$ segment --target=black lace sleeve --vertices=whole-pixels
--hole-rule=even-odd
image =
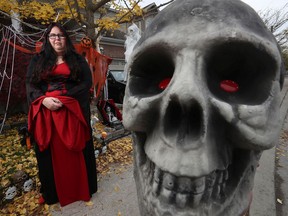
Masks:
[[[90,89],[92,86],[92,76],[91,71],[87,62],[82,56],[79,56],[79,61],[81,69],[81,72],[79,77],[79,81],[68,84],[67,85],[67,91],[66,96],[69,96],[75,98],[79,103],[81,107],[86,120],[89,125],[90,123]]]
[[[34,100],[43,95],[44,95],[44,92],[42,91],[41,84],[37,85],[33,84],[31,81],[32,73],[38,59],[38,56],[35,55],[30,62],[26,75],[26,87],[27,101],[29,106]]]

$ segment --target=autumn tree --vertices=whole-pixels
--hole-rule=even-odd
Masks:
[[[64,0],[9,0],[11,1],[4,0],[0,0],[0,6],[2,13],[11,18],[17,14],[21,20],[25,20],[33,18],[44,24],[53,21],[57,18],[57,21],[72,19],[77,23],[79,29],[82,29],[85,34],[94,41],[94,46],[96,46],[96,42],[103,31],[119,29],[121,23],[130,22],[136,17],[142,16],[142,11],[138,3],[142,0]],[[113,16],[109,15],[109,9],[113,9],[114,13]]]

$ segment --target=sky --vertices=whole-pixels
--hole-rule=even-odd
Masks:
[[[271,9],[275,10],[280,9],[286,4],[287,4],[287,0],[241,0],[244,2],[249,5],[256,11],[263,11]],[[139,4],[142,6],[145,6],[154,2],[158,7],[161,4],[168,2],[170,0],[141,0],[143,1]]]

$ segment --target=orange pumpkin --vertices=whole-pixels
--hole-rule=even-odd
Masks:
[[[82,38],[80,43],[82,44],[80,45],[86,48],[88,48],[92,47],[92,40],[88,37],[86,36]]]

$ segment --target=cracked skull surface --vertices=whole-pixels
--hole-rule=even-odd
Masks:
[[[177,0],[161,11],[148,27],[136,45],[127,66],[128,79],[123,107],[123,122],[125,127],[133,132],[134,158],[134,173],[141,215],[190,216],[198,215],[229,216],[242,216],[249,207],[256,168],[263,150],[273,147],[279,135],[281,126],[279,122],[280,91],[283,83],[283,64],[276,40],[253,9],[239,0]]]

